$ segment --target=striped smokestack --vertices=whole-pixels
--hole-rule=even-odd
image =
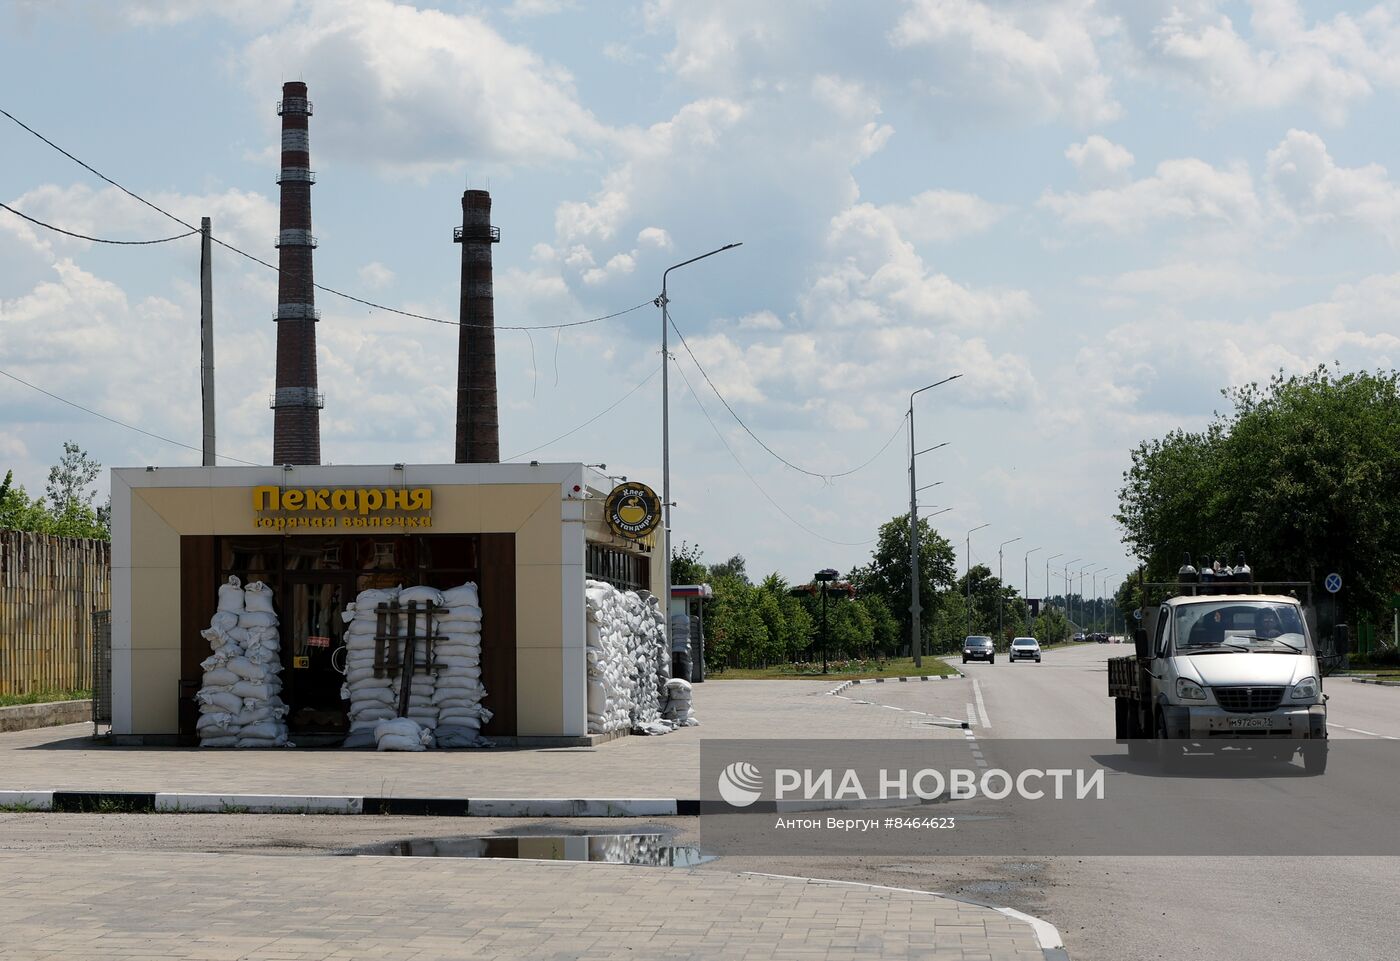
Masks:
[[[282,119],[281,170],[278,180],[281,193],[280,229],[276,246],[279,251],[279,275],[277,324],[276,391],[271,403],[274,412],[274,464],[320,464],[319,414],[324,398],[318,391],[315,325],[319,316],[314,304],[312,253],[316,243],[311,231],[310,189],[315,177],[309,166],[308,120],[313,110],[303,82],[285,82],[278,112]]]
[[[499,444],[491,244],[499,242],[499,229],[490,225],[491,198],[486,190],[466,190],[462,198],[463,226],[454,231],[454,240],[462,244],[462,260],[455,463],[499,463]]]

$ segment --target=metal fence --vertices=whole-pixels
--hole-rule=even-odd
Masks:
[[[22,695],[42,691],[86,690],[92,686],[93,611],[110,608],[110,546],[107,542],[0,529],[0,694]]]
[[[110,728],[112,721],[112,701],[111,610],[93,611],[92,618],[93,634],[91,676],[92,702],[92,720],[94,727],[94,736],[98,735],[100,726],[105,724]]]

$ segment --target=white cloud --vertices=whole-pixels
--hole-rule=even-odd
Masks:
[[[1233,112],[1243,109],[1278,109],[1298,104],[1312,110],[1329,123],[1342,123],[1353,105],[1372,96],[1379,89],[1395,89],[1400,77],[1395,55],[1400,49],[1400,20],[1391,4],[1377,4],[1363,14],[1339,13],[1310,23],[1296,0],[1252,0],[1249,37],[1242,35],[1220,2],[1211,1],[1173,7],[1153,28],[1150,53],[1156,63],[1203,92],[1217,112]]]
[[[373,261],[362,266],[357,270],[357,275],[361,283],[368,288],[374,290],[379,290],[388,286],[395,280],[396,276],[394,272],[383,264],[377,261]]]
[[[1377,231],[1394,243],[1400,239],[1400,189],[1391,181],[1385,168],[1375,163],[1355,168],[1338,167],[1325,144],[1317,134],[1294,129],[1289,131],[1279,145],[1268,153],[1267,179],[1273,199],[1292,217],[1305,224],[1355,223]]]
[[[1227,298],[1242,299],[1276,291],[1288,285],[1293,278],[1281,274],[1257,271],[1243,264],[1227,262],[1174,262],[1154,267],[1129,270],[1112,276],[1087,276],[1082,281],[1088,286],[1134,298],[1141,297],[1174,302]],[[1136,306],[1136,300],[1130,299],[1123,306]]]
[[[1135,161],[1132,153],[1122,146],[1096,134],[1088,137],[1085,142],[1073,144],[1065,150],[1065,155],[1077,169],[1081,177],[1088,185],[1099,185],[1114,182],[1125,176]]]
[[[1122,113],[1111,92],[1111,80],[1100,59],[1099,44],[1117,32],[1116,21],[1101,14],[1096,0],[1032,0],[1005,7],[975,0],[911,0],[889,37],[896,48],[931,48],[938,64],[933,93],[940,97],[951,95],[971,101],[986,100],[1040,120],[1063,116],[1081,125],[1107,123]]]
[[[508,17],[520,19],[539,17],[553,15],[576,7],[576,0],[513,0],[505,11]]]
[[[1108,230],[1117,233],[1134,233],[1163,222],[1189,222],[1199,226],[1252,228],[1262,220],[1262,209],[1247,165],[1238,162],[1218,168],[1195,157],[1162,161],[1152,175],[1117,186],[1105,187],[1082,193],[1046,191],[1037,204],[1056,215],[1066,227]]]
[[[992,203],[971,194],[945,190],[927,190],[911,198],[907,203],[887,205],[881,208],[890,218],[903,236],[913,241],[947,242],[986,231],[1002,220],[1012,210],[1009,206]]]
[[[637,235],[637,243],[643,247],[649,247],[660,250],[672,250],[674,245],[669,233],[665,229],[658,227],[645,227]]]
[[[607,133],[577,99],[571,74],[524,47],[510,42],[477,16],[419,9],[387,0],[310,0],[303,15],[249,42],[241,57],[249,88],[263,98],[278,89],[290,63],[306,81],[317,111],[311,123],[311,155],[361,161],[416,175],[466,166],[525,164],[573,160],[582,147]]]

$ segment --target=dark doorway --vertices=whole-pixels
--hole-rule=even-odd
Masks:
[[[343,665],[344,655],[335,653],[343,646],[344,622],[340,614],[354,595],[354,574],[320,571],[302,574],[289,572],[284,575],[280,599],[280,609],[284,688],[282,696],[289,709],[287,720],[290,738],[295,742],[306,744],[308,735],[343,736],[348,730],[347,703],[340,698],[340,691],[344,678],[335,665]]]

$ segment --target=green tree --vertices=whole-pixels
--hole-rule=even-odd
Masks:
[[[23,531],[50,532],[52,528],[52,519],[45,508],[42,499],[31,499],[23,486],[14,484],[12,469],[6,472],[4,480],[0,485],[0,529],[9,529]]]
[[[1149,580],[1171,580],[1187,551],[1199,561],[1245,553],[1258,579],[1320,582],[1327,572],[1341,572],[1346,586],[1339,600],[1358,614],[1380,617],[1400,576],[1400,373],[1347,373],[1322,367],[1304,375],[1277,375],[1266,385],[1252,384],[1222,392],[1233,406],[1199,433],[1175,432],[1161,439],[1144,441],[1135,449],[1120,492],[1117,518],[1129,546],[1145,563]]]
[[[751,583],[746,573],[746,562],[742,555],[736,554],[721,563],[710,566],[708,575],[711,580],[717,580],[727,577],[735,577],[747,584]]]
[[[880,527],[877,543],[870,562],[851,570],[849,579],[861,597],[880,596],[897,622],[901,649],[907,649],[911,630],[910,532],[908,518],[904,516],[895,518]],[[939,593],[951,584],[955,575],[955,554],[952,544],[932,527],[927,519],[919,518],[920,559],[920,603],[925,613],[920,617],[925,643],[931,635],[928,612],[937,606]]]
[[[759,590],[735,576],[726,576],[712,581],[714,597],[708,604],[706,614],[706,635],[707,649],[718,664],[742,667],[759,666],[768,650],[768,632],[759,610]]]
[[[60,462],[50,470],[46,498],[31,499],[23,487],[14,484],[12,471],[7,472],[5,482],[0,487],[0,527],[73,537],[110,539],[110,500],[99,506],[94,506],[95,491],[91,489],[101,472],[101,465],[87,455],[77,444],[65,442]]]
[[[679,547],[673,546],[671,561],[671,579],[673,584],[697,584],[706,582],[708,578],[708,570],[702,561],[703,554],[699,545],[692,545],[684,540]]]
[[[1041,645],[1045,645],[1067,641],[1071,633],[1069,623],[1063,612],[1054,608],[1043,611],[1035,622],[1034,635]]]

